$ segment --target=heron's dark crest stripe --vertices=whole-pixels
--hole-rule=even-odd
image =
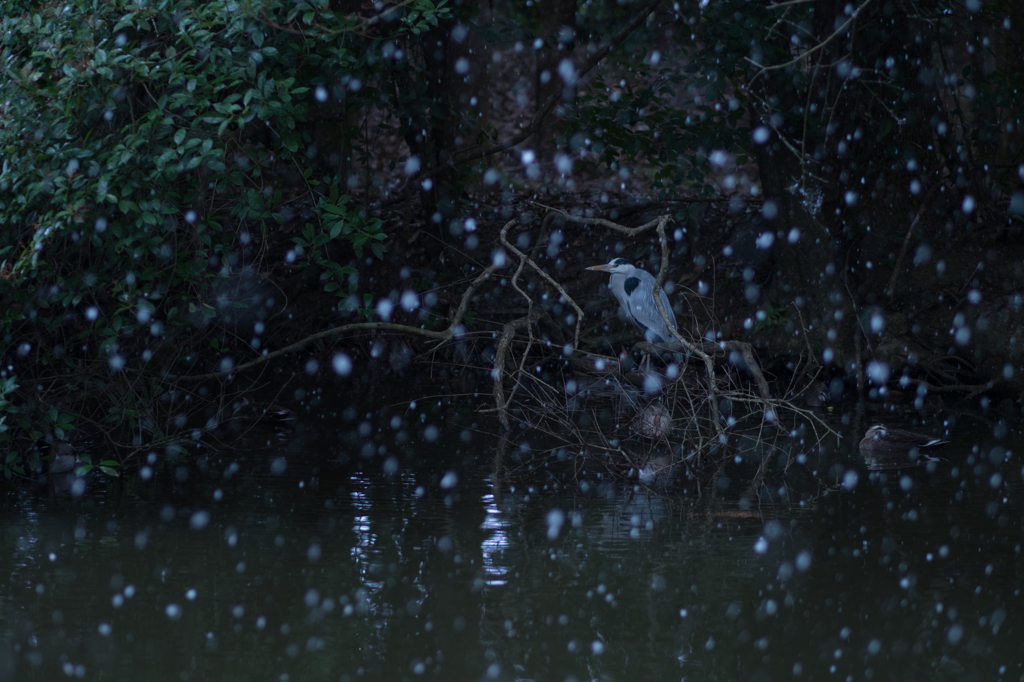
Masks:
[[[630,296],[634,290],[638,287],[640,283],[640,279],[636,277],[630,277],[625,280],[624,285],[624,290],[627,296]]]

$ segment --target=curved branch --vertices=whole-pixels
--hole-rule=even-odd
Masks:
[[[894,298],[895,288],[902,265],[902,263],[907,251],[914,227],[918,224],[933,193],[944,183],[941,178],[928,189],[923,198],[916,215],[908,228],[903,242],[895,263],[888,287],[888,296],[891,303]]]
[[[723,346],[725,350],[738,350],[741,354],[745,363],[747,370],[753,375],[762,399],[766,400],[770,400],[770,391],[769,386],[757,361],[754,356],[752,347],[749,343],[733,340],[723,342]]]
[[[860,14],[871,2],[871,0],[866,0],[863,4],[853,12],[843,24],[824,40],[814,47],[800,54],[790,61],[775,65],[770,66],[759,64],[748,57],[744,57],[746,61],[759,68],[759,70],[750,80],[747,86],[749,88],[758,77],[766,72],[785,68],[797,63],[826,46],[836,38],[845,33],[847,28],[855,21]]]
[[[246,370],[302,348],[315,341],[348,332],[363,330],[377,330],[397,332],[422,336],[444,342],[454,337],[468,306],[470,299],[482,282],[504,264],[493,263],[482,271],[463,293],[460,303],[448,328],[442,331],[434,331],[402,324],[383,322],[353,323],[315,333],[289,345],[227,370],[196,375],[167,375],[163,377],[169,380],[196,381],[221,378],[237,372]]]
[[[507,406],[512,398],[511,394],[507,399],[504,393],[503,384],[505,373],[505,365],[511,341],[515,334],[517,329],[523,326],[530,328],[536,319],[536,314],[532,311],[527,316],[518,318],[505,324],[496,349],[493,373],[493,393],[499,420],[505,432],[511,430],[507,412]]]
[[[534,261],[511,244],[507,239],[507,232],[513,225],[517,224],[517,220],[513,219],[506,224],[502,229],[500,233],[500,240],[503,246],[516,255],[516,257],[530,265],[533,269],[552,285],[560,294],[573,308],[577,314],[575,329],[575,336],[573,346],[574,349],[578,347],[581,324],[584,317],[584,312],[574,300],[567,293],[562,286],[549,275]]]
[[[628,236],[635,236],[644,232],[657,226],[661,220],[666,219],[667,221],[668,216],[661,216],[640,226],[633,228],[628,227],[603,218],[581,218],[573,215],[561,209],[545,205],[531,200],[529,203],[554,213],[560,214],[566,221],[582,225],[603,227],[617,231]]]
[[[657,231],[661,248],[661,260],[658,273],[652,294],[655,304],[667,329],[684,348],[703,360],[708,378],[708,394],[712,415],[714,427],[719,430],[721,429],[717,400],[715,394],[714,362],[712,357],[683,338],[677,329],[671,324],[661,299],[662,286],[667,277],[669,257],[668,243],[664,228],[670,217],[666,215],[658,219],[657,226]]]

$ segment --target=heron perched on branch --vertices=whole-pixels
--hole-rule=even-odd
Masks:
[[[674,337],[667,327],[655,303],[653,293],[656,280],[651,274],[634,266],[622,258],[615,258],[607,264],[592,266],[585,269],[610,273],[610,289],[628,318],[640,329],[646,341],[650,343],[667,343],[673,341]],[[661,289],[659,295],[672,329],[677,329],[675,316],[665,291]]]

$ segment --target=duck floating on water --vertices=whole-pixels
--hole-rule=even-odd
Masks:
[[[77,456],[75,449],[70,443],[62,441],[54,441],[50,449],[50,453],[52,458],[47,468],[47,473],[51,474],[67,474],[72,473],[81,462]]]
[[[817,381],[810,384],[800,395],[803,399],[806,407],[814,407],[829,408],[831,401],[831,392],[829,386],[821,381]]]
[[[948,443],[948,441],[917,433],[900,429],[892,429],[880,424],[870,427],[859,445],[859,450],[864,451],[909,452],[916,449],[920,451],[935,448]]]
[[[291,410],[272,403],[259,403],[251,401],[247,398],[242,399],[234,404],[231,417],[242,422],[271,426],[289,427],[293,426],[296,420],[296,415]]]

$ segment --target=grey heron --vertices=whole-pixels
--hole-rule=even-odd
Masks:
[[[667,343],[673,341],[674,337],[666,326],[654,301],[653,292],[656,279],[649,273],[634,266],[622,258],[615,258],[607,264],[592,266],[585,269],[610,273],[610,289],[628,318],[640,329],[646,341],[650,343]],[[660,299],[673,329],[677,328],[675,314],[663,288],[660,292]]]

